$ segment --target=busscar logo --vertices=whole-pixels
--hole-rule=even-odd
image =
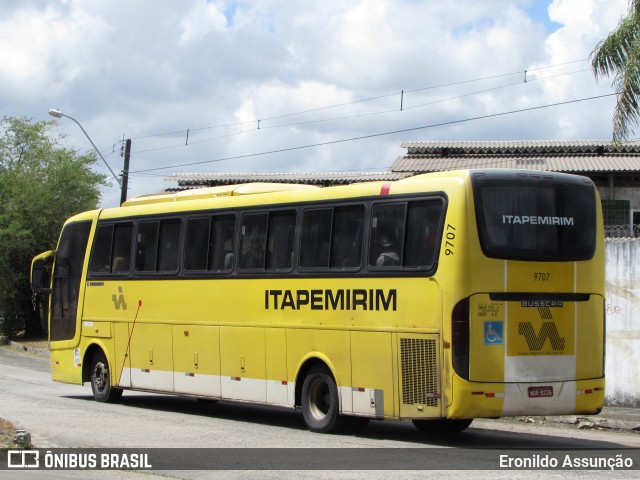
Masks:
[[[565,347],[565,338],[561,337],[554,322],[543,322],[539,332],[536,334],[532,322],[519,322],[518,327],[518,334],[524,336],[525,339],[530,350],[534,352],[541,351],[544,346],[546,341],[549,340],[554,351],[564,351]]]
[[[527,308],[527,307],[536,308],[546,307],[547,308],[561,308],[564,306],[564,302],[561,300],[549,300],[544,299],[540,300],[521,300],[521,306]]]
[[[551,308],[561,308],[565,305],[562,300],[521,300],[521,306],[525,308],[537,308],[541,319],[546,320],[553,320]]]

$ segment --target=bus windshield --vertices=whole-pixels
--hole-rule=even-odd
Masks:
[[[592,184],[564,178],[560,180],[532,175],[525,175],[516,182],[497,174],[474,177],[474,191],[478,228],[483,252],[489,257],[513,260],[544,261],[577,261],[591,259],[595,251],[596,225],[595,190]]]

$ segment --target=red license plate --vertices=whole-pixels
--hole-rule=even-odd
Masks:
[[[553,386],[534,386],[532,387],[528,387],[528,394],[529,398],[553,397]]]

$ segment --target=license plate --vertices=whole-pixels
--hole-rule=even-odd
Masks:
[[[528,394],[529,398],[553,397],[553,386],[534,386],[532,387],[528,387]]]

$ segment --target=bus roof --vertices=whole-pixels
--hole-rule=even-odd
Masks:
[[[175,193],[164,193],[135,197],[123,203],[121,207],[102,209],[99,214],[101,218],[117,218],[141,215],[151,215],[175,212],[204,210],[214,208],[242,207],[269,204],[270,205],[334,199],[343,199],[391,194],[408,194],[435,188],[439,190],[452,182],[457,184],[469,175],[469,171],[450,171],[445,173],[429,173],[394,181],[359,182],[351,184],[321,188],[314,185],[273,183],[250,183],[188,190]]]
[[[301,184],[269,183],[263,182],[251,183],[192,189],[173,193],[163,193],[139,196],[128,200],[123,203],[121,207],[170,202],[204,199],[211,198],[277,192],[299,190],[317,189],[317,186]]]

